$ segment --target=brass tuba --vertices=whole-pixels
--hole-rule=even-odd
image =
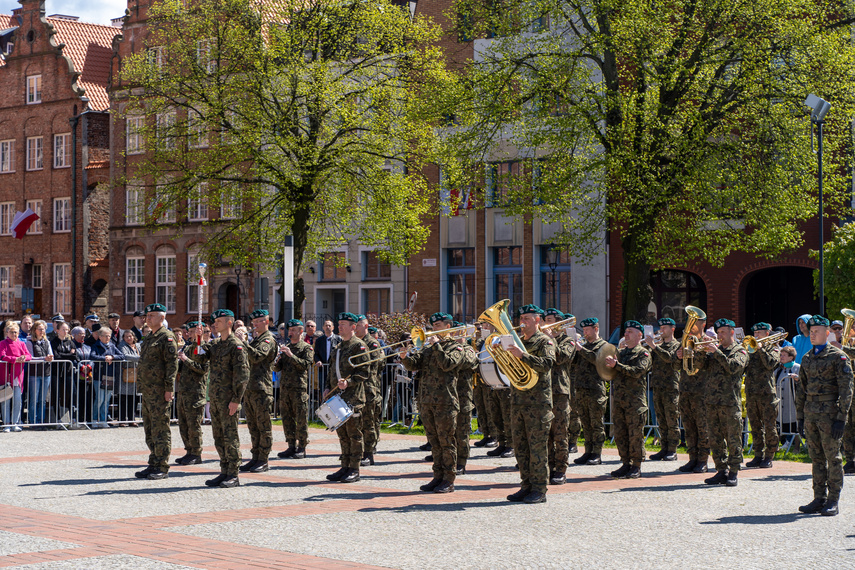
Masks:
[[[701,339],[692,335],[691,332],[697,320],[706,320],[706,315],[704,311],[697,307],[689,305],[684,308],[688,316],[681,341],[681,345],[683,352],[683,369],[687,375],[693,376],[699,372],[700,368],[694,366],[694,357],[693,353],[695,346]]]
[[[855,323],[855,310],[845,308],[840,311],[845,317],[843,330],[841,335],[842,337],[839,341],[843,347],[849,346],[851,341],[850,336],[853,326]]]
[[[504,350],[500,345],[493,346],[494,339],[500,336],[508,335],[512,337],[514,344],[524,352],[527,352],[522,341],[515,331],[507,311],[510,300],[505,299],[488,308],[478,317],[479,321],[489,323],[495,331],[486,338],[484,346],[495,362],[500,371],[506,376],[514,387],[523,391],[528,390],[535,386],[538,380],[538,374],[532,368]]]

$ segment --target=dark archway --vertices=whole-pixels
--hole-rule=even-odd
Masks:
[[[237,319],[241,319],[239,308],[239,303],[238,288],[236,284],[231,282],[225,282],[218,288],[218,305],[215,309],[226,308],[233,311]]]
[[[663,270],[651,272],[650,282],[653,294],[652,304],[648,313],[649,324],[654,324],[658,318],[666,317],[674,319],[678,324],[686,321],[687,316],[685,310],[686,305],[697,306],[706,312],[707,298],[706,285],[701,277],[693,273],[676,270]]]
[[[744,317],[743,324],[748,335],[750,327],[757,322],[769,322],[773,327],[782,326],[792,335],[796,334],[795,322],[798,316],[805,313],[814,314],[819,311],[819,303],[814,294],[813,272],[811,268],[788,266],[790,267],[776,267],[760,270],[751,274],[745,278],[745,294],[741,312]]]

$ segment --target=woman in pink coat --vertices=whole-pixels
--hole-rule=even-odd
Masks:
[[[0,385],[13,384],[13,398],[3,402],[3,432],[17,431],[22,431],[21,425],[22,392],[25,363],[32,358],[24,342],[18,339],[19,331],[19,325],[13,321],[7,321],[5,325],[5,339],[0,342]]]

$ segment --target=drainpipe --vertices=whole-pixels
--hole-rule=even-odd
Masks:
[[[72,186],[71,190],[72,226],[72,273],[71,296],[72,302],[75,303],[77,298],[77,277],[79,274],[78,270],[77,245],[77,129],[80,117],[88,111],[89,98],[83,96],[80,101],[83,103],[84,111],[71,117],[69,121],[72,129],[71,133],[72,139]],[[72,315],[76,317],[76,307],[72,306]]]

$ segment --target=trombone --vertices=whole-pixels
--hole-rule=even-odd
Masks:
[[[393,355],[386,354],[386,350],[396,346],[412,343],[416,352],[423,350],[427,339],[433,336],[448,334],[453,334],[464,332],[470,332],[474,333],[475,329],[474,325],[465,325],[463,326],[434,331],[426,331],[421,327],[413,327],[410,332],[411,338],[388,345],[369,350],[361,354],[355,355],[348,358],[348,362],[352,367],[357,367],[384,361]],[[357,363],[352,359],[362,357],[377,352],[381,354],[366,361]]]
[[[576,317],[574,316],[569,318],[552,323],[540,325],[540,331],[545,331],[554,328],[560,327],[567,328],[574,327],[576,324]],[[515,327],[516,329],[521,327]]]
[[[761,346],[768,343],[775,343],[785,339],[788,335],[787,331],[767,336],[761,339],[757,339],[753,336],[750,335],[745,337],[742,343],[745,350],[749,353],[754,353]]]

